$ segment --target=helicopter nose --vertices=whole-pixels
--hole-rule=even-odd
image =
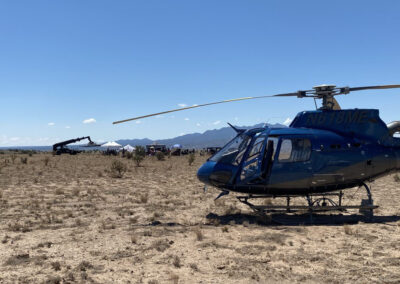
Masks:
[[[199,169],[197,173],[197,176],[200,181],[205,184],[210,185],[211,185],[210,180],[209,178],[213,171],[214,167],[216,163],[211,161],[208,161],[202,165]]]

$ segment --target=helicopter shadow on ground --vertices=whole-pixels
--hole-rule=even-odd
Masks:
[[[244,225],[249,224],[261,226],[310,226],[315,225],[338,226],[349,224],[358,224],[359,222],[370,223],[378,223],[382,224],[396,222],[400,220],[400,216],[395,215],[385,216],[380,216],[376,215],[371,218],[366,218],[365,216],[357,214],[350,215],[336,214],[314,214],[310,215],[309,213],[301,214],[289,214],[283,213],[261,216],[254,214],[241,214],[243,213],[221,215],[210,213],[205,217],[212,223],[215,222],[221,225]]]

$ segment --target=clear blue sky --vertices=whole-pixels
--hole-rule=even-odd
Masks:
[[[255,96],[309,89],[316,84],[331,83],[340,86],[356,86],[400,83],[400,1],[294,1],[214,1],[177,1],[173,0],[145,1],[26,1],[2,0],[0,4],[0,146],[19,145],[49,145],[58,140],[89,135],[95,140],[116,140],[122,138],[166,138],[225,126],[227,121],[240,125],[250,125],[261,122],[283,122],[302,110],[315,108],[313,101],[308,99],[283,98],[240,102],[181,112],[171,115],[113,126],[112,121],[175,108],[180,104],[190,105],[246,96]],[[400,90],[360,92],[338,98],[343,108],[379,108],[384,121],[400,120]],[[94,123],[82,123],[89,119],[95,119]]]

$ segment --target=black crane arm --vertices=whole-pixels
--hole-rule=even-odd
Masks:
[[[72,139],[57,143],[53,145],[53,151],[57,151],[57,148],[62,148],[67,145],[70,144],[81,141],[81,140],[88,139],[90,144],[94,144],[91,139],[90,136],[85,136],[87,137],[75,138],[77,139]]]

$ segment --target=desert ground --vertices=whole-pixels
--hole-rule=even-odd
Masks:
[[[371,183],[375,204],[380,206],[371,222],[367,222],[356,211],[328,216],[310,225],[308,215],[290,219],[287,224],[259,218],[246,206],[238,202],[233,193],[214,202],[219,191],[211,187],[204,194],[203,185],[196,179],[196,171],[206,158],[198,155],[193,164],[189,166],[188,157],[171,157],[159,162],[155,157],[147,157],[139,168],[131,159],[105,156],[98,153],[54,156],[50,153],[26,154],[2,151],[0,158],[0,283],[265,283],[376,283],[400,283],[400,179],[392,175]],[[114,159],[126,164],[127,170],[122,177],[116,177],[110,169]],[[344,202],[359,203],[363,192],[355,190]]]

